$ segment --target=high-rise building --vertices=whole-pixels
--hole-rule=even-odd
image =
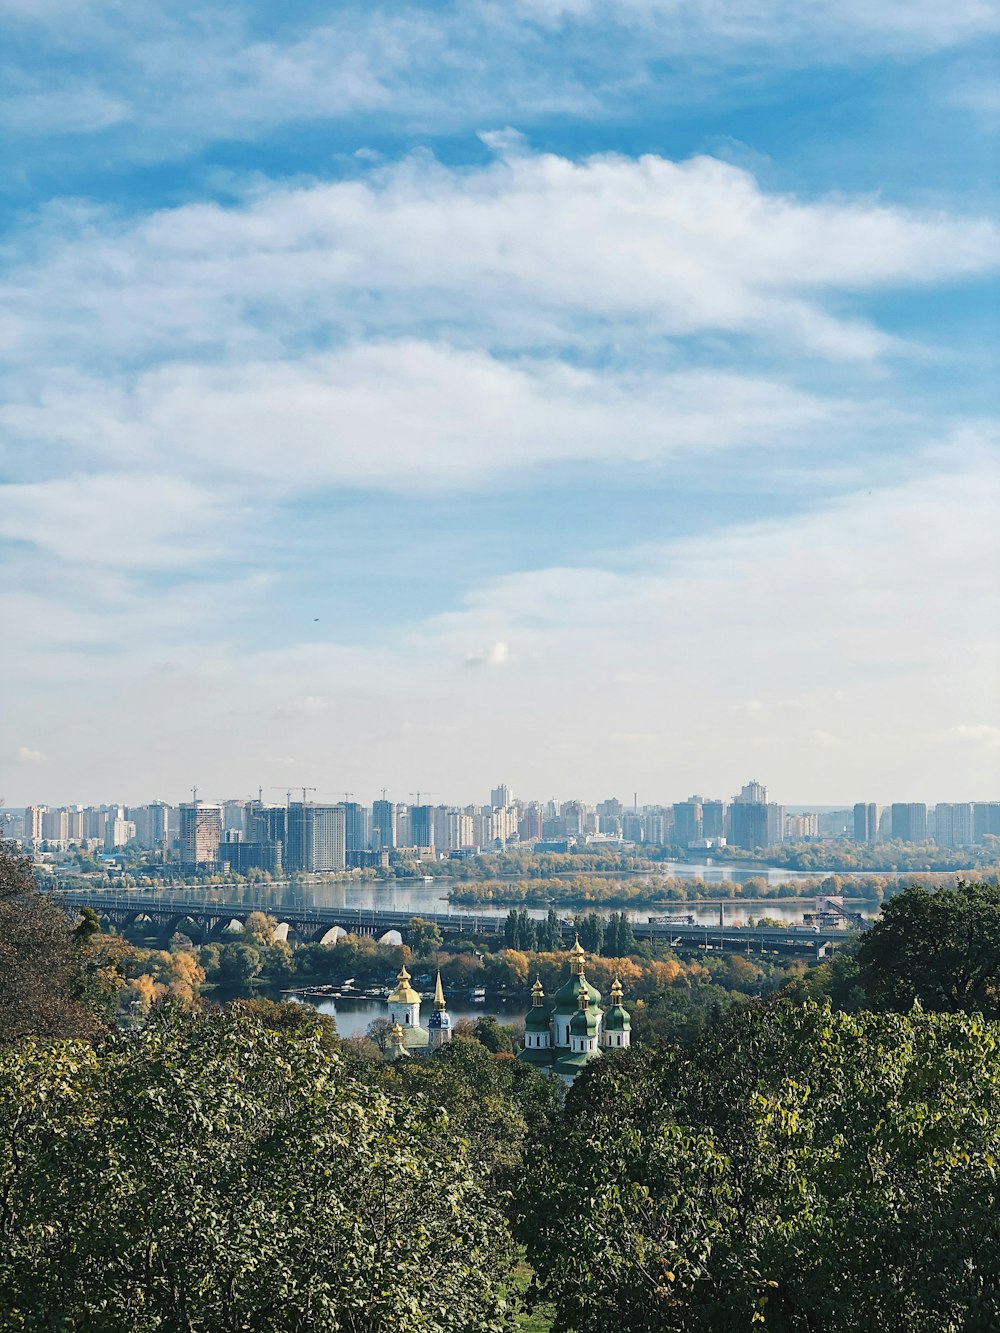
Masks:
[[[506,784],[502,784],[491,790],[491,804],[494,809],[500,808],[504,808],[511,805],[513,801],[513,796],[510,788]]]
[[[367,807],[357,802],[345,801],[340,803],[345,813],[345,838],[347,851],[359,851],[365,849],[369,846],[369,813]]]
[[[934,839],[940,847],[950,846],[954,847],[969,846],[975,841],[974,828],[974,811],[972,803],[938,803],[934,811]]]
[[[767,787],[752,779],[741,790],[740,795],[734,798],[734,802],[767,804]]]
[[[702,836],[707,839],[722,839],[726,837],[726,822],[724,801],[719,800],[703,800],[702,805]]]
[[[43,826],[46,807],[38,805],[30,805],[25,807],[23,815],[22,835],[25,843],[33,845],[43,840]]]
[[[797,842],[803,840],[817,838],[819,834],[819,818],[817,814],[811,813],[804,813],[800,814],[787,814],[785,821],[785,836],[787,841]]]
[[[249,831],[247,823],[247,807],[249,803],[245,800],[226,800],[222,805],[222,825],[223,831],[233,830],[238,831],[246,835]]]
[[[125,810],[119,807],[116,811],[112,811],[105,826],[104,845],[106,850],[110,851],[128,846],[136,838],[136,826],[134,822],[125,818]]]
[[[858,843],[874,844],[878,836],[879,812],[878,806],[874,803],[859,802],[853,806],[853,840]]]
[[[449,811],[447,836],[448,840],[448,850],[461,850],[475,846],[474,838],[473,817],[463,811]]]
[[[767,805],[767,845],[771,846],[779,844],[784,841],[786,812],[784,806],[770,801]]]
[[[691,796],[687,801],[674,803],[673,808],[673,842],[680,846],[685,846],[700,840],[705,836],[703,830],[703,806],[700,796]]]
[[[730,845],[748,850],[762,848],[768,846],[768,805],[764,802],[737,799],[730,804],[727,822],[727,840]]]
[[[520,842],[533,842],[541,839],[542,835],[543,815],[542,808],[538,802],[530,802],[522,807],[518,827]]]
[[[747,849],[762,848],[768,846],[769,819],[766,786],[752,779],[733,800],[729,808],[727,822],[729,845]]]
[[[65,809],[57,809],[55,810],[46,810],[42,819],[42,836],[45,841],[54,842],[67,842],[69,837],[68,832],[68,817]]]
[[[222,830],[222,808],[218,805],[195,800],[181,804],[179,808],[179,828],[180,860],[183,867],[194,867],[213,865],[217,862]]]
[[[101,807],[89,807],[84,810],[84,838],[89,839],[97,839],[103,843],[105,836],[105,831],[110,812],[105,808]]]
[[[288,805],[286,820],[287,842],[283,852],[283,863],[288,870],[310,873],[343,870],[346,864],[346,820],[343,806],[293,802]]]
[[[973,828],[975,841],[979,842],[989,836],[1000,837],[1000,802],[975,802],[973,806]]]
[[[371,838],[372,846],[377,849],[394,849],[397,845],[397,817],[395,804],[387,800],[383,799],[374,802],[372,809],[372,829]]]
[[[420,848],[434,848],[434,808],[429,805],[410,806],[410,829],[411,845]]]
[[[894,840],[913,843],[919,843],[927,840],[927,806],[923,803],[913,802],[909,803],[893,803],[891,808],[892,836]]]
[[[622,814],[622,837],[625,842],[640,843],[645,840],[645,819],[643,814],[633,811]],[[575,830],[566,829],[570,832],[575,832]]]

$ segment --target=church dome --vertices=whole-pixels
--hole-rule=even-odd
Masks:
[[[419,1004],[420,996],[410,985],[410,975],[406,969],[404,963],[397,977],[397,986],[388,996],[388,1003],[407,1004]]]
[[[554,999],[557,1010],[570,1011],[576,1011],[579,1006],[579,998],[580,984],[582,980],[587,992],[588,1004],[593,1005],[599,1005],[601,998],[601,992],[589,983],[585,976],[581,973],[571,975],[569,979],[554,993]]]
[[[598,1025],[597,1015],[592,1009],[578,1009],[569,1024],[571,1034],[575,1036],[596,1036]]]
[[[438,1010],[431,1014],[427,1021],[427,1027],[429,1031],[437,1031],[450,1030],[452,1026],[451,1018],[446,1010]]]

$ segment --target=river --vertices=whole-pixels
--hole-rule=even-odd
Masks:
[[[339,1035],[343,1038],[364,1036],[372,1020],[388,1017],[388,1006],[384,1000],[365,998],[346,1000],[315,997],[297,993],[285,994],[275,998],[298,1000],[312,1004],[318,1011],[335,1017]],[[492,996],[487,1002],[475,1004],[464,997],[460,999],[448,994],[447,1007],[453,1023],[461,1019],[477,1020],[491,1015],[506,1024],[525,1016],[529,1002],[505,1001]],[[426,1001],[421,1007],[421,1023],[426,1028],[427,1014],[433,1010],[432,1002]]]
[[[177,887],[161,890],[175,896],[190,896],[192,902],[233,901],[273,914],[289,907],[336,907],[358,912],[359,925],[368,911],[378,909],[422,915],[453,912],[480,916],[507,915],[510,904],[466,906],[449,902],[448,891],[468,882],[435,877],[430,883],[419,880],[362,881],[326,880],[249,885],[237,882],[230,885]],[[751,878],[762,878],[771,884],[815,878],[803,872],[754,865],[664,862],[651,875],[718,882],[720,894],[719,900],[690,900],[651,907],[634,905],[625,909],[632,920],[644,922],[651,914],[693,918],[699,924],[719,924],[736,925],[764,916],[790,924],[802,921],[804,912],[813,911],[814,899],[736,899],[724,897],[728,885],[741,884]],[[623,906],[612,902],[600,905],[561,903],[555,906],[561,916],[572,916],[575,910],[594,911],[605,916]],[[878,908],[874,904],[855,904],[864,915],[874,915]],[[545,917],[546,907],[527,907],[530,916]],[[623,885],[634,883],[634,877],[620,881]]]

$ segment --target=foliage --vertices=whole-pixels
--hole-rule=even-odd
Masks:
[[[416,957],[431,958],[441,946],[443,939],[441,931],[437,924],[420,917],[414,916],[409,921],[406,933],[406,941]]]
[[[916,885],[884,904],[881,917],[863,938],[856,954],[861,981],[871,1003],[881,1008],[906,1012],[917,1000],[924,1008],[949,1012],[979,1012],[992,1017],[1000,1016],[1000,889],[989,884],[961,884],[954,890],[939,889],[932,893]]]
[[[464,1142],[451,1131],[447,1114],[421,1094],[399,1099],[357,1080],[312,1032],[274,1031],[247,1013],[216,1010],[201,1016],[168,1010],[138,1029],[115,1034],[96,1047],[72,1041],[45,1046],[30,1041],[0,1054],[0,1322],[4,1328],[85,1330],[89,1333],[146,1333],[150,1330],[283,1333],[343,1330],[362,1333],[426,1330],[485,1333],[512,1327],[513,1313],[503,1285],[513,1259],[505,1222]]]
[[[75,937],[68,918],[59,904],[39,891],[29,861],[10,841],[0,841],[0,1044],[28,1035],[54,1037],[92,1034],[100,1024],[100,1015],[88,1001],[83,962],[92,932],[83,932]]]
[[[1000,1215],[996,1175],[1000,1152],[1000,1040],[995,1026],[968,1016],[839,1014],[810,1005],[798,1009],[782,1004],[733,1011],[691,1050],[638,1049],[606,1055],[587,1069],[568,1094],[565,1119],[535,1158],[535,1170],[521,1200],[517,1223],[543,1294],[554,1302],[556,1333],[649,1333],[671,1330],[727,1332],[760,1326],[789,1333],[821,1328],[830,1333],[877,1327],[891,1333],[993,1328],[1000,1320]]]

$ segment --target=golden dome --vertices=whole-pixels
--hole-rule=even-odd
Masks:
[[[407,971],[404,963],[397,977],[397,986],[388,996],[388,1003],[413,1004],[419,1004],[420,996],[410,985],[410,975]]]

